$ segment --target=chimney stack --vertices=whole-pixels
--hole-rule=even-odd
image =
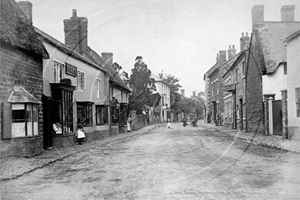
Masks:
[[[28,1],[19,1],[21,2],[17,2],[17,3],[19,7],[26,16],[32,25],[32,3]]]
[[[113,62],[113,53],[109,52],[104,52],[101,54],[103,59],[104,59],[106,65],[107,64],[111,66],[112,66]]]
[[[184,96],[185,96],[185,90],[183,89],[179,90],[181,91],[181,95]]]
[[[197,96],[196,95],[196,92],[194,90],[193,92],[193,97]]]
[[[254,31],[255,28],[257,28],[261,27],[264,22],[264,5],[255,5],[254,7],[253,5],[252,12],[252,30]]]
[[[243,32],[242,35],[240,39],[240,51],[243,51],[247,49],[250,41],[250,37],[248,36],[248,32],[247,33],[246,31],[245,36]]]
[[[226,61],[226,50],[220,50],[219,53],[219,61]]]
[[[236,50],[234,45],[233,44],[231,49],[231,45],[229,45],[228,54],[228,60],[229,60],[235,56],[236,54]]]
[[[88,25],[88,21],[86,17],[77,17],[77,13],[75,8],[72,11],[72,17],[69,19],[65,19],[64,22],[65,42],[65,44],[69,46],[74,50],[82,54],[87,51],[88,44],[87,35],[88,29],[87,31]]]
[[[290,21],[294,21],[294,14],[295,6],[293,5],[285,5],[281,7],[281,21],[286,21],[284,22]]]

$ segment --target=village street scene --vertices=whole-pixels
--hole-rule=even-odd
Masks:
[[[156,0],[145,1],[119,0],[114,1],[80,0],[27,1],[1,0],[0,21],[0,128],[1,132],[0,149],[0,199],[56,199],[200,199],[299,199],[300,191],[300,2],[293,0],[255,0],[250,2],[234,0],[223,1],[181,0],[164,1]]]

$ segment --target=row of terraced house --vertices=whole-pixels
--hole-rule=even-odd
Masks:
[[[284,5],[281,9],[281,21],[264,21],[264,5],[255,5],[252,9],[252,34],[242,33],[240,40],[240,51],[237,53],[234,45],[230,45],[228,51],[222,49],[217,55],[217,62],[204,74],[206,102],[206,122],[241,130],[267,135],[278,135],[286,139],[300,140],[300,30],[300,22],[294,20],[295,10],[295,5]]]
[[[113,64],[113,54],[108,52],[99,54],[88,46],[88,19],[84,17],[78,17],[75,9],[70,18],[63,21],[64,25],[65,44],[32,25],[32,4],[26,1],[18,2],[11,0],[1,0],[1,10],[0,14],[1,22],[1,45],[0,52],[1,62],[0,85],[1,107],[0,111],[1,149],[1,157],[8,156],[23,156],[28,157],[36,155],[51,147],[64,147],[70,145],[73,141],[74,133],[80,123],[84,128],[87,141],[104,138],[110,135],[118,134],[126,131],[126,121],[128,110],[129,96],[131,92],[127,85],[123,82]]]

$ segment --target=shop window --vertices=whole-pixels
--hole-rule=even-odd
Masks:
[[[24,104],[19,103],[21,104],[13,104],[11,105],[12,115],[12,137],[22,137],[38,135],[38,109],[38,105],[36,104],[32,104],[28,103]]]
[[[73,86],[68,86],[61,84],[51,84],[52,95],[53,99],[52,104],[52,112],[53,128],[54,134],[69,134],[73,133],[73,90],[76,88]]]
[[[103,105],[104,106],[100,105],[102,106],[96,106],[96,123],[97,125],[101,125],[108,124],[108,107]]]
[[[54,83],[58,83],[63,79],[64,69],[64,64],[60,63],[56,61],[54,61]]]
[[[77,123],[82,125],[83,126],[92,126],[93,124],[93,104],[91,103],[85,103],[77,102]]]

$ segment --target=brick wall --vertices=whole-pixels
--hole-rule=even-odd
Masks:
[[[254,37],[250,40],[254,42],[251,46],[249,58],[249,62],[246,69],[246,104],[247,126],[247,131],[254,132],[263,133],[263,106],[262,83],[262,68],[264,64],[260,46],[259,39],[256,39],[256,36],[251,36]]]
[[[23,50],[18,49],[11,46],[2,42],[1,44],[0,53],[1,66],[0,73],[0,97],[1,102],[6,102],[15,84],[16,85],[22,85],[25,89],[39,100],[42,101],[43,80],[42,77],[43,76],[42,71],[42,57]],[[42,142],[43,128],[43,115],[42,104],[39,107],[39,136],[29,138],[15,139],[1,139],[0,143],[1,149],[1,155],[6,154],[8,155],[25,156],[29,157],[37,154],[41,152],[43,148]],[[3,134],[3,117],[2,105],[0,111],[1,115],[0,119],[0,123],[1,137]]]

